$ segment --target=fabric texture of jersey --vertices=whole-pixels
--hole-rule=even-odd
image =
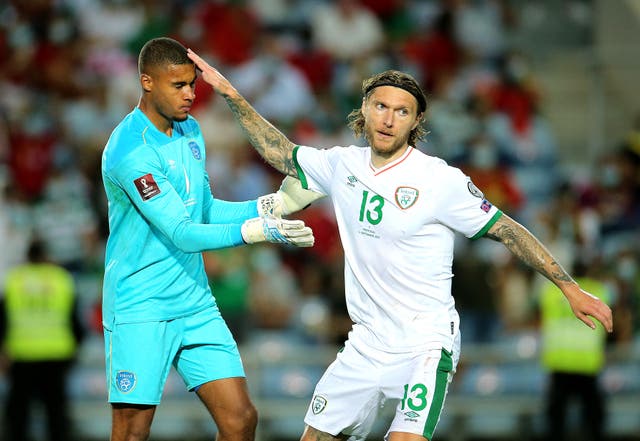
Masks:
[[[234,246],[242,244],[241,225],[246,219],[257,216],[256,201],[232,202],[213,199],[205,166],[206,154],[204,142],[198,122],[190,116],[183,122],[174,122],[171,137],[159,131],[139,108],[135,108],[115,129],[108,141],[102,156],[102,177],[109,205],[109,225],[110,233],[106,248],[103,307],[103,323],[108,327],[116,323],[168,320],[195,313],[215,304],[203,266],[201,251]]]
[[[441,159],[429,156],[410,146],[399,159],[379,169],[371,166],[371,148],[354,146],[325,149],[299,146],[294,151],[294,158],[303,187],[328,195],[332,200],[345,255],[345,292],[348,310],[354,325],[348,338],[360,340],[370,346],[391,352],[408,352],[419,350],[444,348],[451,351],[458,333],[459,319],[451,292],[452,267],[455,231],[471,238],[479,237],[485,233],[501,214],[459,169],[449,166]]]

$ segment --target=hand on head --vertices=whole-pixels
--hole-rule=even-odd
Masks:
[[[202,73],[202,79],[213,87],[216,92],[224,96],[229,95],[235,92],[235,88],[231,84],[218,70],[213,67],[192,50],[190,47],[187,51],[187,56],[194,62],[196,66]]]

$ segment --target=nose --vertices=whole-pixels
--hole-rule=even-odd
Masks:
[[[184,89],[185,95],[185,99],[192,100],[194,100],[196,95],[195,94],[195,87],[185,87]]]
[[[393,125],[393,120],[394,116],[393,112],[387,111],[389,112],[386,112],[383,118],[383,122],[386,127],[392,127]]]

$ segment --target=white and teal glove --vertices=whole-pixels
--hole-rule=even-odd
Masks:
[[[281,217],[302,210],[316,200],[325,197],[323,194],[302,188],[301,182],[297,179],[287,175],[282,182],[280,189],[276,192],[259,197],[257,201],[257,208],[260,216],[270,216]]]
[[[241,232],[243,239],[247,244],[251,244],[260,242],[283,243],[293,245],[299,247],[312,247],[314,243],[314,237],[311,228],[307,227],[302,220],[291,220],[273,217],[274,216],[262,216],[247,220],[242,224]]]

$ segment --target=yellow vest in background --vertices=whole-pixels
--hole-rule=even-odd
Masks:
[[[74,299],[74,282],[71,274],[59,266],[48,264],[26,264],[13,269],[7,274],[5,288],[5,301],[8,325],[5,346],[7,353],[13,361],[40,361],[64,360],[72,357],[77,349],[72,327],[72,311]]]
[[[553,372],[575,373],[589,375],[597,374],[603,367],[605,359],[606,332],[600,323],[595,320],[597,327],[594,331],[576,318],[571,309],[568,301],[557,287],[553,283],[549,282],[544,285],[541,294],[540,305],[542,320],[542,363],[544,367]],[[607,286],[599,281],[588,278],[579,278],[575,280],[580,284],[581,288],[599,298],[606,303],[610,302],[610,297]]]

